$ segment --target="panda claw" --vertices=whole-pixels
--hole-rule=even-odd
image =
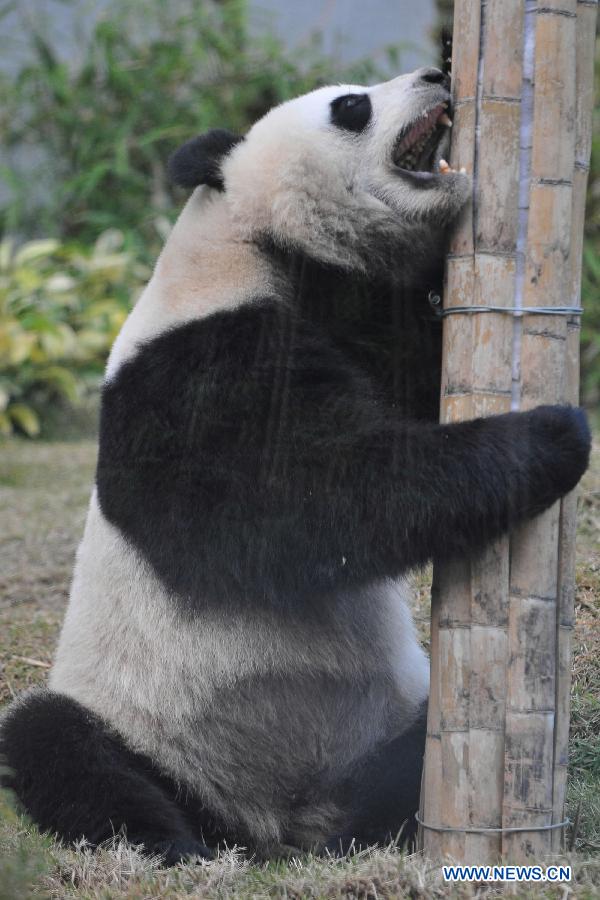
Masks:
[[[458,170],[451,167],[445,159],[440,159],[439,164],[439,170],[440,174],[444,175],[449,174],[466,174],[466,168],[462,167]]]

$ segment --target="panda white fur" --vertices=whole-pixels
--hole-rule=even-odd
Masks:
[[[171,233],[150,281],[113,346],[103,391],[98,471],[83,540],[78,551],[71,597],[48,687],[18,699],[4,720],[1,745],[14,791],[36,822],[70,840],[82,835],[95,844],[119,830],[170,862],[226,840],[262,854],[278,853],[283,846],[333,848],[385,840],[403,828],[412,835],[422,759],[429,668],[408,613],[403,575],[427,560],[468,554],[524,518],[538,513],[575,485],[586,466],[590,439],[582,412],[556,407],[448,426],[434,424],[439,375],[439,323],[430,321],[426,289],[439,272],[444,230],[456,217],[471,191],[468,176],[436,168],[447,141],[448,84],[440,70],[426,69],[371,87],[325,87],[273,109],[243,139],[218,130],[188,143],[172,160],[173,177],[195,190]]]

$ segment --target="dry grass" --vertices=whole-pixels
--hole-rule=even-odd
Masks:
[[[22,869],[0,883],[0,900],[40,897],[49,898],[86,898],[90,900],[182,900],[186,898],[277,898],[327,900],[375,900],[389,898],[489,898],[500,895],[499,887],[464,884],[455,886],[443,883],[440,866],[416,855],[408,856],[393,847],[366,851],[346,859],[320,858],[308,855],[286,861],[257,865],[235,850],[222,852],[214,862],[199,861],[164,870],[157,859],[146,859],[125,842],[118,842],[94,852],[84,846],[69,850],[58,847],[36,833],[20,830],[12,823],[9,836],[2,841]],[[532,885],[515,885],[510,893],[517,897],[588,898],[600,895],[600,858],[572,853],[553,860],[573,867],[573,881],[568,885],[548,887],[543,891]],[[19,847],[25,847],[27,852],[19,856]]]
[[[600,851],[600,445],[597,428],[591,465],[585,477],[580,497],[577,560],[576,622],[574,646],[570,755],[569,813],[572,820],[580,819],[573,845],[584,850]]]
[[[45,678],[46,671],[43,665],[50,662],[67,598],[75,549],[81,535],[95,464],[96,446],[94,441],[75,443],[36,443],[12,440],[2,443],[0,455],[0,550],[2,562],[0,572],[0,705],[8,700],[17,692]]]
[[[40,834],[12,812],[4,797],[0,799],[0,900],[34,897],[60,898],[77,897],[104,900],[136,900],[237,897],[242,898],[370,898],[489,897],[498,895],[498,889],[466,885],[454,888],[442,884],[440,867],[422,858],[408,857],[391,848],[364,853],[345,861],[310,857],[258,866],[232,850],[212,862],[161,869],[157,861],[148,860],[122,841],[94,853],[87,848],[65,849]],[[96,445],[91,441],[47,444],[10,441],[2,445],[0,467],[0,705],[16,693],[46,677],[66,599],[75,548],[81,532],[94,466]],[[600,446],[596,441],[593,464],[584,481],[580,505],[577,576],[577,622],[575,640],[571,756],[572,764],[569,801],[571,819],[579,812],[578,832],[573,838],[577,852],[569,858],[575,874],[571,886],[544,888],[522,885],[514,888],[515,897],[600,897],[600,803]],[[429,571],[416,577],[415,613],[423,643],[428,644]]]

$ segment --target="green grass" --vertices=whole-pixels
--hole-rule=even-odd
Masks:
[[[48,874],[53,861],[52,849],[53,843],[49,837],[41,835],[35,829],[24,826],[22,821],[15,811],[7,792],[0,792],[0,846],[2,851],[0,855],[0,900],[17,900],[32,896],[32,887]]]
[[[392,847],[366,852],[348,860],[320,859],[307,855],[297,859],[256,865],[234,850],[221,854],[216,861],[161,869],[157,860],[147,860],[122,841],[100,850],[64,848],[43,835],[14,812],[7,797],[0,795],[0,900],[79,897],[94,900],[141,900],[193,898],[317,898],[374,900],[381,898],[492,897],[497,889],[464,886],[451,889],[441,882],[440,866],[417,856],[408,857]],[[81,534],[97,451],[93,441],[62,443],[27,442],[10,439],[0,449],[0,705],[25,688],[45,680],[65,606],[75,548]],[[577,562],[577,622],[574,639],[571,745],[571,771],[567,809],[578,830],[570,836],[575,850],[568,858],[575,872],[568,897],[587,898],[600,897],[600,623],[600,447],[596,441],[592,465],[582,484]],[[415,616],[424,645],[428,645],[429,571],[416,576]],[[515,886],[515,897],[567,897],[564,887]]]

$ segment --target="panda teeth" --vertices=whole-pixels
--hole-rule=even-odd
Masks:
[[[414,170],[418,160],[430,136],[431,132],[428,132],[420,139],[416,143],[412,145],[409,151],[401,157],[402,168],[410,170]]]

